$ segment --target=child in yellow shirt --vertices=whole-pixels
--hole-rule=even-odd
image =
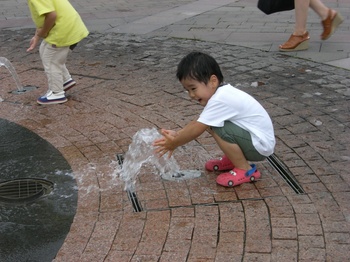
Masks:
[[[48,81],[48,90],[46,94],[38,98],[37,101],[40,104],[56,104],[63,103],[67,101],[65,94],[66,91],[76,84],[66,67],[66,61],[70,50],[73,50],[77,43],[90,34],[80,16],[68,0],[28,0],[29,9],[33,20],[37,28],[35,33],[30,42],[30,46],[26,51],[32,51],[37,45],[42,38],[39,50],[40,55]]]

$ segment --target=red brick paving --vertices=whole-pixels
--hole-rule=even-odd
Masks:
[[[78,209],[69,233],[54,261],[218,261],[347,261],[350,252],[349,197],[349,139],[348,96],[342,92],[350,81],[348,71],[301,60],[265,54],[255,50],[185,40],[153,39],[110,34],[93,34],[72,53],[68,66],[78,84],[68,94],[69,101],[63,105],[43,106],[36,105],[36,98],[45,92],[46,79],[37,53],[27,55],[21,46],[27,43],[31,30],[2,32],[0,54],[12,61],[23,84],[38,85],[39,89],[18,95],[13,94],[14,86],[11,77],[0,70],[0,97],[5,100],[0,103],[0,117],[21,125],[36,133],[56,147],[71,165],[79,189]],[[278,142],[276,152],[304,189],[306,194],[296,194],[267,162],[257,163],[263,175],[260,181],[228,189],[215,185],[215,173],[204,172],[200,178],[178,182],[162,180],[150,167],[144,167],[136,183],[137,195],[144,210],[135,213],[121,182],[115,175],[116,154],[126,152],[133,136],[139,129],[155,127],[179,128],[194,118],[201,108],[189,101],[174,76],[177,60],[192,48],[201,48],[218,55],[223,51],[231,53],[218,58],[230,62],[222,67],[227,79],[242,84],[241,88],[255,95],[266,107],[274,120]],[[203,135],[198,141],[184,150],[199,152],[199,160],[220,154],[209,135]],[[250,88],[250,83],[268,74],[270,83],[257,89]],[[286,72],[299,67],[311,68],[313,73],[295,70],[296,77],[289,78]],[[196,159],[181,162],[185,168],[199,168]],[[239,67],[241,53],[247,53],[245,69]],[[273,60],[283,73],[271,71],[269,59]],[[260,60],[262,73],[251,69]],[[312,99],[301,97],[306,92],[311,93]],[[319,84],[319,74],[326,81]],[[319,126],[315,124],[317,120],[323,123]]]

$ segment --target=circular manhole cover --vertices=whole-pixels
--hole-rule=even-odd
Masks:
[[[0,182],[0,202],[7,202],[11,203],[15,202],[20,203],[32,201],[44,195],[48,194],[52,191],[53,187],[53,183],[49,181],[44,179],[30,178],[24,178],[20,179],[16,179],[3,182]]]

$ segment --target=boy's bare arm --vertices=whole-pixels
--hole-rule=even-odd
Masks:
[[[42,28],[37,28],[35,34],[30,41],[30,45],[28,49],[27,48],[27,52],[32,51],[38,44],[40,40],[40,38],[46,38],[49,32],[55,24],[56,18],[56,12],[51,12],[46,14],[45,15],[45,19],[44,24]]]
[[[168,152],[169,152],[169,157],[171,156],[173,151],[179,146],[183,145],[195,139],[203,133],[208,127],[208,126],[201,123],[195,120],[186,125],[185,127],[178,132],[177,132],[176,136],[170,134],[168,130],[162,130],[162,132],[163,138],[156,140],[153,145],[157,147],[156,152],[161,156],[162,156]]]
[[[173,142],[176,147],[183,145],[195,139],[201,135],[208,127],[208,126],[196,120],[189,122],[183,129],[182,129],[178,132]]]
[[[53,27],[54,27],[57,15],[55,11],[48,13],[45,14],[45,18],[44,23],[42,28],[37,29],[37,30],[36,34],[40,37],[42,38],[46,38],[52,28]]]

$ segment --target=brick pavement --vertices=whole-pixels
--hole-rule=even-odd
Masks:
[[[301,261],[347,261],[350,247],[349,167],[349,71],[316,62],[295,58],[282,54],[227,44],[171,38],[149,34],[136,36],[112,33],[93,33],[76,48],[70,57],[68,65],[78,84],[69,94],[69,100],[66,104],[54,106],[38,106],[35,101],[38,96],[45,92],[46,81],[38,54],[26,54],[25,49],[32,33],[31,29],[1,30],[0,37],[0,54],[13,63],[24,85],[36,85],[38,89],[18,96],[11,92],[14,88],[13,81],[7,73],[0,70],[1,90],[0,117],[17,123],[35,132],[56,147],[71,165],[79,188],[78,209],[69,234],[54,261]],[[194,118],[201,108],[192,103],[177,82],[174,75],[177,63],[182,56],[193,49],[204,50],[214,56],[221,65],[226,80],[256,97],[267,109],[274,122],[277,141],[276,154],[294,175],[304,190],[305,194],[296,194],[267,162],[257,163],[264,176],[260,181],[229,189],[215,186],[215,173],[206,172],[199,178],[180,182],[166,181],[157,176],[149,166],[143,168],[136,185],[137,193],[143,208],[143,212],[134,212],[121,183],[114,173],[116,153],[126,152],[132,136],[138,129],[154,127],[179,128]],[[220,154],[209,135],[204,135],[184,149],[184,153],[199,152],[194,158],[199,161]],[[185,158],[180,164],[191,169],[193,161]],[[251,87],[252,82],[260,82],[258,87]]]
[[[293,30],[294,18],[294,12],[290,11],[270,15],[266,15],[256,8],[257,0],[218,0],[214,1],[202,0],[162,1],[152,0],[145,1],[139,0],[130,1],[120,0],[116,1],[106,0],[101,1],[71,0],[72,3],[77,9],[91,32],[112,32],[156,36],[164,36],[224,43],[231,45],[237,45],[272,52],[278,51],[278,46],[286,41]],[[335,36],[325,41],[321,41],[319,37],[322,31],[319,17],[314,12],[310,10],[307,23],[311,38],[309,50],[301,52],[293,52],[289,55],[313,61],[321,62],[340,67],[350,69],[350,4],[348,0],[327,0],[324,4],[341,12],[345,20],[337,30]],[[1,0],[0,5],[0,28],[22,28],[33,27],[28,9],[25,2],[21,1]]]

